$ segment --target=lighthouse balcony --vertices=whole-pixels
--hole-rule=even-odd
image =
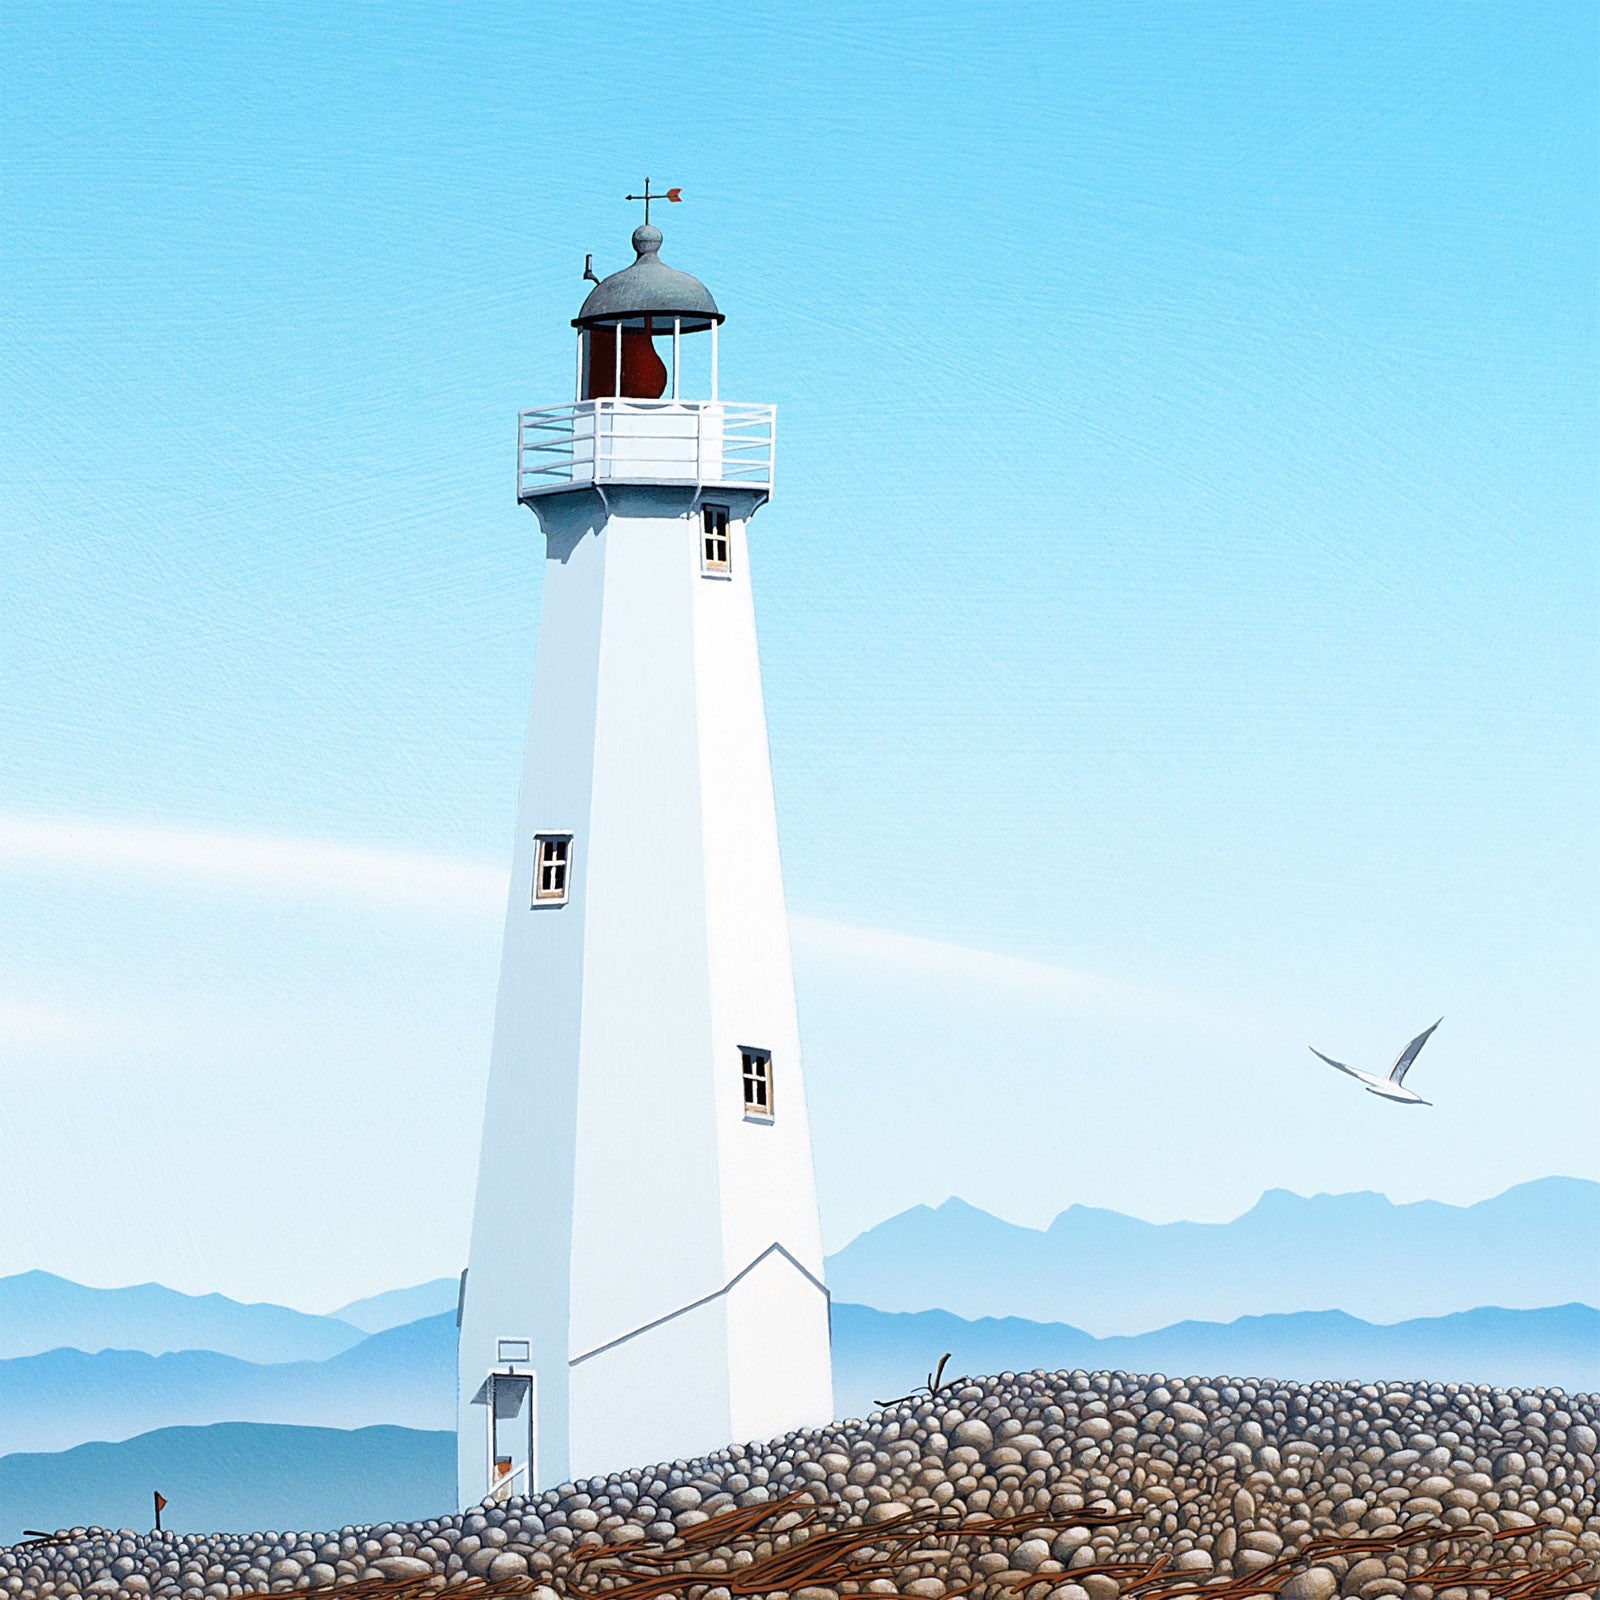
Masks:
[[[773,478],[775,407],[727,402],[603,397],[520,413],[518,435],[518,498],[522,501],[579,489],[631,483],[717,488],[746,487],[770,494]]]

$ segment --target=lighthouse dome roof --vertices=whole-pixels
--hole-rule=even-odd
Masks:
[[[683,331],[695,331],[724,320],[710,292],[696,277],[667,266],[658,258],[663,234],[651,224],[638,227],[631,236],[636,262],[602,280],[588,295],[573,325],[580,328],[603,322],[609,323],[646,316],[681,321]]]

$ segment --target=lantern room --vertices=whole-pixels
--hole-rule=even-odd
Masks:
[[[693,389],[701,389],[700,398],[717,399],[717,332],[724,317],[701,281],[660,261],[662,233],[647,221],[632,233],[635,263],[597,283],[572,323],[578,331],[577,400],[690,398]]]
[[[661,232],[647,222],[633,232],[634,263],[596,283],[573,322],[577,335],[576,393],[572,403],[520,412],[518,434],[518,498],[533,505],[541,496],[625,484],[744,487],[771,496],[775,419],[772,406],[723,401],[718,394],[718,335],[723,316],[707,288],[697,279],[660,261]]]

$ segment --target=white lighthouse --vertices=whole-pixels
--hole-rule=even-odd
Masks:
[[[632,265],[597,284],[578,314],[577,400],[520,417],[518,497],[536,513],[547,544],[544,586],[468,1272],[463,1277],[459,1346],[458,1483],[462,1503],[696,1454],[832,1418],[829,1326],[747,553],[747,524],[772,493],[774,409],[718,398],[718,307],[699,280],[663,265],[647,209]]]

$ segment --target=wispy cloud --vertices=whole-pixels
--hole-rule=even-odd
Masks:
[[[505,894],[506,869],[477,861],[422,852],[393,851],[304,837],[186,829],[139,823],[54,817],[0,816],[0,870],[111,872],[122,880],[133,874],[199,889],[233,888],[246,893],[396,903],[435,913],[493,915]],[[893,931],[795,915],[790,926],[796,946],[805,954],[914,978],[1010,992],[1076,1009],[1112,1010],[1158,998],[1138,984],[1061,965]]]
[[[36,1049],[101,1043],[110,1039],[127,1039],[127,1029],[124,1020],[86,1010],[76,1010],[0,994],[0,1046]]]
[[[0,816],[0,870],[109,871],[124,879],[130,873],[196,885],[223,884],[273,894],[338,898],[350,896],[449,911],[491,911],[505,892],[506,870],[482,863],[418,852],[387,851],[333,841],[283,836],[193,830],[134,823],[48,817]]]
[[[1111,1009],[1153,998],[1148,990],[1124,981],[1055,964],[902,933],[802,916],[791,917],[791,930],[795,945],[805,952],[863,967],[891,968],[919,978],[1018,992],[1078,1009]]]

